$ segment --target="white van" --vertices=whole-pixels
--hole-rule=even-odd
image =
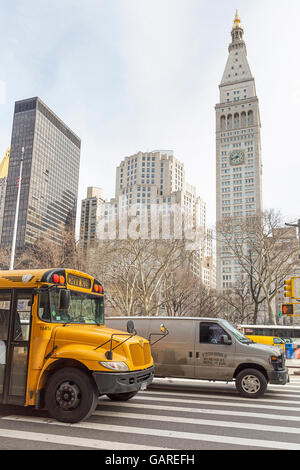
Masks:
[[[125,331],[128,320],[132,320],[137,334],[150,340],[152,344],[152,355],[154,360],[156,377],[190,378],[214,381],[235,381],[236,387],[241,395],[248,398],[255,398],[260,397],[265,393],[268,383],[285,385],[289,381],[288,370],[285,365],[285,359],[283,351],[277,347],[254,343],[241,333],[227,321],[217,318],[177,317],[134,317],[108,317],[105,321],[106,326]],[[159,341],[160,337],[152,333],[159,331],[162,323],[168,331],[168,335]]]

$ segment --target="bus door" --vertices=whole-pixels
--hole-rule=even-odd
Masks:
[[[11,315],[11,300],[12,292],[0,291],[0,403],[3,403],[4,399],[4,383],[6,372],[7,357],[8,347],[9,327]]]
[[[31,320],[32,291],[23,291],[14,289],[9,293],[0,292],[0,307],[2,302],[7,307],[6,314],[9,310],[9,324],[7,332],[7,339],[3,341],[5,348],[5,363],[1,366],[4,370],[2,384],[2,403],[18,404],[25,405],[25,398],[27,378],[27,371],[29,347],[29,336]]]

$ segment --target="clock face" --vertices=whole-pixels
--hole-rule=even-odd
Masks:
[[[230,163],[233,165],[243,164],[245,160],[245,155],[243,151],[239,150],[240,151],[234,151],[230,153]]]

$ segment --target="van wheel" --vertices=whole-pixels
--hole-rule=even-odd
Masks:
[[[107,396],[111,399],[109,400],[116,401],[127,401],[133,397],[138,393],[136,392],[131,392],[127,393],[123,393],[111,394],[107,394]]]
[[[267,381],[263,373],[255,369],[246,369],[241,371],[236,378],[236,387],[238,391],[243,397],[250,398],[258,398],[264,395],[267,388]]]
[[[91,379],[86,373],[79,369],[73,368],[63,368],[51,375],[46,384],[45,397],[45,405],[51,417],[59,421],[70,423],[75,423],[88,418],[94,411],[98,402],[98,396],[96,388]]]

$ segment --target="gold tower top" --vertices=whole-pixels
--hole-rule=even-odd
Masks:
[[[236,11],[233,27],[232,29],[238,28],[242,28],[241,23],[240,17],[239,16],[238,9],[236,9]]]
[[[0,164],[0,179],[4,178],[8,176],[8,172],[10,153],[10,147],[7,148],[9,149],[7,149],[4,157]]]

